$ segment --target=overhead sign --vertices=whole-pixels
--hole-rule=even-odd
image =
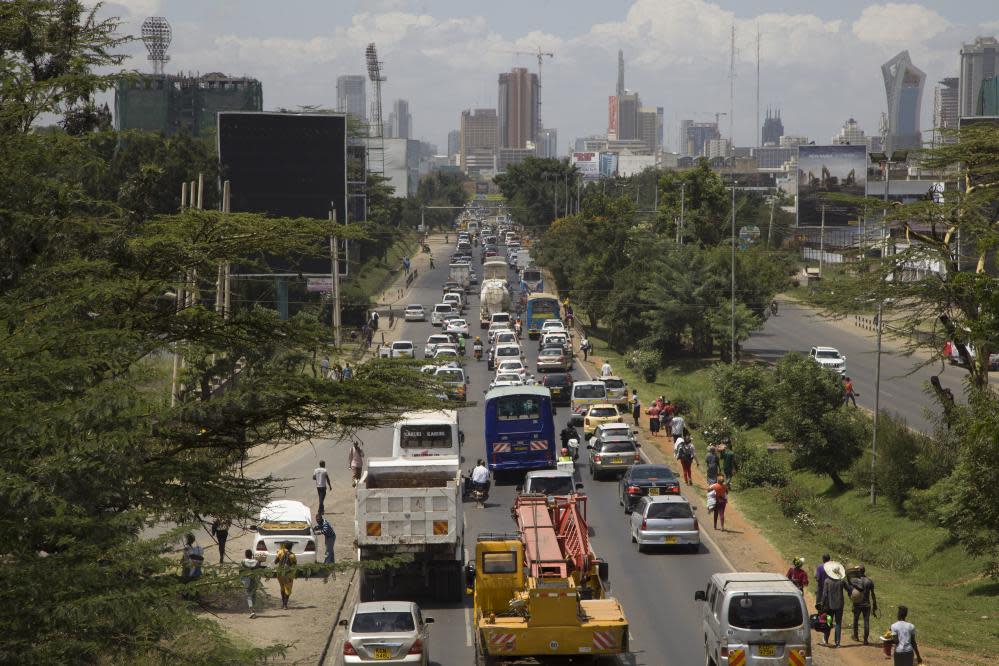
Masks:
[[[866,191],[867,165],[867,149],[865,145],[803,145],[798,147],[797,207],[797,226],[845,226],[856,217],[856,211],[843,204],[833,202],[828,195],[841,194],[863,197]]]

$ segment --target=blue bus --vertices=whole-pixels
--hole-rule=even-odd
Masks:
[[[491,389],[485,397],[485,448],[488,467],[493,471],[521,471],[556,468],[557,459],[557,445],[550,390],[539,386],[510,386]]]
[[[543,323],[548,319],[560,319],[560,305],[556,295],[542,293],[530,295],[527,300],[525,323],[530,339],[536,339],[539,335]]]

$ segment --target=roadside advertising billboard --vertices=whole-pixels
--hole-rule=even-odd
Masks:
[[[585,180],[599,180],[600,176],[599,163],[599,154],[596,152],[574,152],[572,155],[572,163]]]
[[[617,138],[618,124],[618,105],[617,96],[608,96],[608,138]]]
[[[825,226],[845,226],[856,223],[859,213],[850,207],[838,202],[829,201],[825,198],[831,194],[846,194],[861,197],[865,196],[868,158],[866,145],[832,145],[828,146],[802,145],[798,147],[797,226],[821,226],[825,206]]]

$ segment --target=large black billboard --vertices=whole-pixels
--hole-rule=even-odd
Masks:
[[[842,203],[827,200],[829,194],[845,194],[861,197],[865,196],[867,171],[867,149],[865,145],[803,145],[798,147],[797,212],[797,226],[821,226],[825,207],[825,226],[844,226],[856,223],[859,217],[858,211]]]
[[[338,222],[346,222],[346,118],[344,114],[303,114],[244,112],[219,112],[218,117],[218,148],[224,176],[231,183],[230,208],[232,212],[253,212],[276,216],[327,219],[331,208],[335,208]],[[265,260],[271,272],[277,274],[330,275],[329,237],[317,239],[317,256],[304,258],[293,263],[273,258]],[[341,274],[346,273],[346,253],[341,252]]]

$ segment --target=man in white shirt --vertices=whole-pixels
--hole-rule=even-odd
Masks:
[[[895,666],[913,666],[915,656],[916,663],[923,664],[916,641],[916,631],[914,625],[906,621],[908,610],[906,606],[900,605],[898,609],[898,621],[891,625],[890,630],[896,639],[893,661]]]
[[[601,377],[607,377],[612,375],[612,370],[611,365],[606,360],[601,367]]]
[[[332,488],[328,472],[325,465],[325,461],[321,460],[318,467],[314,470],[313,478],[316,484],[317,492],[319,499],[319,504],[318,513],[324,513],[324,502],[327,490]]]
[[[479,459],[476,466],[473,470],[471,478],[472,482],[476,487],[483,486],[489,481],[489,471],[483,460]]]

